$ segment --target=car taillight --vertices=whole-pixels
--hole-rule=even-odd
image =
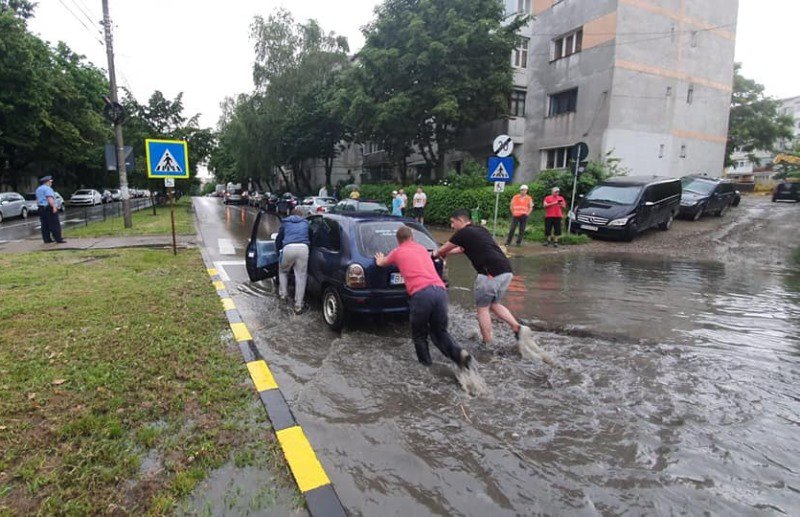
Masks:
[[[442,263],[442,279],[446,284],[448,281],[448,268],[446,259],[441,259]]]
[[[316,212],[319,213],[323,213],[325,211],[324,207],[321,206],[317,208]]]
[[[366,283],[364,271],[363,267],[359,264],[352,264],[347,268],[346,275],[346,285],[350,288],[358,289],[366,287]]]

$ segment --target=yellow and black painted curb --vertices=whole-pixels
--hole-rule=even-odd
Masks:
[[[298,487],[305,499],[306,505],[312,516],[336,517],[347,515],[333,486],[311,445],[288,405],[268,365],[259,352],[247,327],[243,321],[236,307],[216,269],[209,267],[207,271],[220,298],[232,331],[258,395],[266,411],[286,460]],[[203,258],[208,268],[209,263],[203,252]]]

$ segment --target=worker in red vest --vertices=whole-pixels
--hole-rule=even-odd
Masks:
[[[509,234],[506,240],[506,246],[510,246],[517,226],[519,226],[519,233],[517,239],[517,246],[521,246],[528,218],[534,206],[533,198],[528,195],[528,185],[521,185],[519,194],[514,195],[510,204],[510,209],[512,217]]]

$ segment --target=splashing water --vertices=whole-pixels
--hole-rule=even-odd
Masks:
[[[456,373],[456,377],[463,390],[471,396],[480,396],[485,394],[488,392],[488,388],[484,379],[477,370],[476,360],[475,362],[474,358],[469,369],[459,369]]]
[[[538,359],[550,365],[555,365],[552,357],[538,346],[530,328],[524,325],[520,328],[518,344],[520,354],[525,359]]]

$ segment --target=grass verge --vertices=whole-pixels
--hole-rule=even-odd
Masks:
[[[134,236],[171,234],[170,207],[166,206],[156,206],[156,213],[155,217],[151,208],[145,208],[132,213],[132,228],[124,228],[124,221],[122,217],[114,217],[98,222],[90,222],[88,226],[78,227],[71,227],[65,231],[65,237],[69,238],[119,236]],[[190,196],[183,196],[175,205],[175,222],[176,234],[195,234],[191,201]]]
[[[545,242],[544,227],[544,210],[534,210],[531,214],[527,222],[526,229],[523,240],[527,242]],[[588,236],[580,234],[568,234],[566,230],[567,220],[562,220],[562,234],[559,240],[561,244],[575,245],[576,244],[585,244],[591,240]],[[510,227],[510,220],[498,219],[496,237],[499,241],[504,242],[508,234]],[[489,219],[485,226],[491,233],[494,227],[493,220]],[[515,243],[518,230],[517,227],[514,238]]]
[[[0,320],[0,514],[44,514],[169,513],[212,470],[252,450],[267,448],[264,426],[252,426],[252,420],[265,421],[264,411],[254,400],[235,344],[226,331],[227,323],[197,250],[181,251],[177,256],[161,251],[132,249],[31,254],[0,257],[0,283],[4,288]],[[293,486],[277,447],[270,447],[270,461],[288,486]]]

